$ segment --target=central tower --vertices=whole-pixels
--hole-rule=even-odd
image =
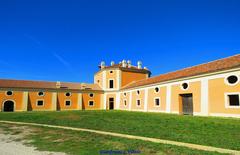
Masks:
[[[124,87],[133,82],[149,78],[151,74],[151,73],[146,67],[142,68],[142,64],[139,60],[137,63],[137,66],[132,65],[130,61],[123,60],[117,64],[116,64],[112,61],[110,65],[108,67],[103,60],[99,66],[99,70],[94,76],[94,83],[99,85],[102,89],[104,92],[104,99],[103,104],[104,102],[103,108],[106,109],[117,109],[119,108],[120,98],[120,90]]]

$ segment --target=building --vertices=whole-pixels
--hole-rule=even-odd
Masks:
[[[137,66],[132,65],[130,61],[123,61],[118,64],[111,62],[111,66],[106,66],[104,62],[101,62],[100,69],[94,76],[94,84],[57,82],[34,81],[12,80],[8,80],[4,79],[0,80],[0,97],[1,111],[40,111],[85,110],[109,110],[113,109],[134,111],[171,113],[207,116],[215,116],[240,117],[240,85],[239,81],[240,71],[240,55],[233,56],[203,64],[164,74],[157,76],[151,77],[151,73],[146,67],[142,68],[142,63],[138,61]]]

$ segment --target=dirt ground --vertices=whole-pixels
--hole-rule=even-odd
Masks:
[[[65,155],[65,153],[52,152],[40,151],[36,150],[36,148],[31,146],[26,146],[23,141],[17,140],[23,136],[26,136],[24,131],[22,134],[18,135],[12,135],[0,129],[0,155]],[[26,130],[24,130],[27,132],[30,132]]]

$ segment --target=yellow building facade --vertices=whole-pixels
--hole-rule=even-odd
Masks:
[[[181,114],[207,116],[240,117],[240,55],[236,55],[230,57],[168,73],[151,77],[151,73],[147,68],[143,67],[141,62],[138,62],[136,66],[133,66],[130,61],[123,61],[115,65],[113,61],[108,67],[103,61],[99,67],[99,71],[94,76],[94,84],[58,82],[34,81],[12,80],[4,79],[0,80],[0,111],[5,112],[16,111],[54,111],[77,110],[123,110],[149,112],[157,112]]]

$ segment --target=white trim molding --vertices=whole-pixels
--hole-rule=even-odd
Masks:
[[[106,71],[103,71],[102,78],[103,89],[105,90],[107,86],[106,85],[106,79],[107,81],[106,75]]]
[[[240,114],[233,114],[219,113],[211,113],[208,115],[218,117],[229,117],[240,118]]]
[[[88,100],[88,106],[90,107],[94,107],[95,105],[95,104],[94,100]],[[93,105],[90,105],[90,102],[93,102]]]
[[[239,103],[240,101],[240,92],[231,92],[227,93],[224,93],[225,103],[225,108],[228,109],[240,109],[240,105],[236,106],[238,105],[234,106],[231,106],[229,102],[229,96],[227,95],[238,95]]]
[[[116,93],[116,109],[120,109],[120,93]]]
[[[144,111],[147,112],[148,110],[148,89],[145,89],[144,98]]]
[[[56,111],[57,109],[57,94],[58,93],[54,92],[52,94],[52,110]]]
[[[44,107],[45,106],[45,102],[44,99],[37,99],[36,102],[36,107]],[[40,101],[43,101],[43,105],[38,105],[39,100]],[[52,108],[52,110],[53,110],[53,109]]]
[[[103,106],[104,104],[104,110],[107,110],[107,95],[108,94],[104,93],[104,98],[103,103],[104,101]]]
[[[129,103],[129,111],[131,111],[132,107],[132,92],[130,92]]]
[[[171,112],[171,85],[167,85],[166,99],[166,112],[169,113]]]
[[[70,99],[65,99],[64,102],[64,107],[71,107],[72,105],[72,100]],[[66,105],[67,100],[68,101],[70,101],[70,105]]]
[[[28,92],[23,92],[23,102],[22,100],[23,104],[22,110],[24,111],[28,111]]]
[[[78,98],[77,102],[78,106],[78,110],[82,110],[82,94],[80,93],[78,93]]]
[[[4,108],[5,102],[10,101],[14,103],[13,108],[13,112],[17,111],[16,110],[16,104],[15,100],[11,99],[7,99],[3,101],[2,104],[2,112],[4,112]],[[19,111],[21,111],[20,109]]]
[[[208,111],[209,102],[208,104],[209,100],[208,95],[209,95],[208,90],[208,79],[205,78],[201,80],[201,115],[205,116],[209,115],[208,114],[209,109]]]

